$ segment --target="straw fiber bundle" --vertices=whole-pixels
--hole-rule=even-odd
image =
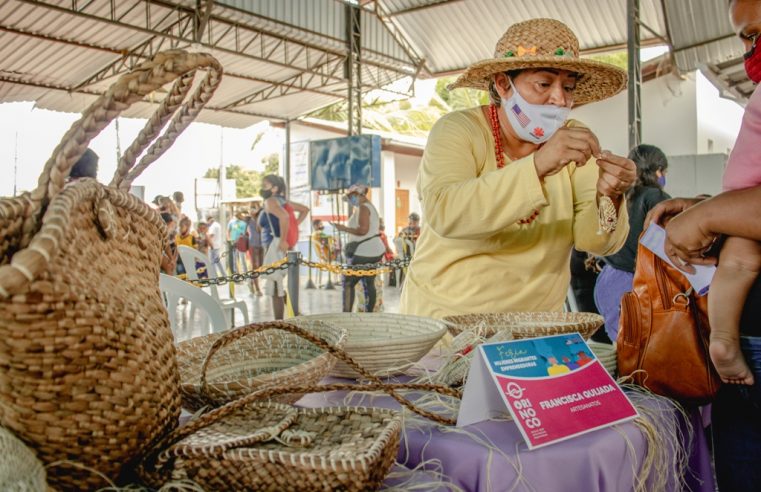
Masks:
[[[388,375],[399,374],[422,358],[446,332],[446,326],[440,321],[423,317],[385,313],[337,313],[333,314],[321,314],[299,317],[294,319],[320,320],[347,330],[347,340],[344,348],[346,352],[370,373]],[[339,360],[331,374],[335,376],[351,378],[358,377],[355,371]]]
[[[328,375],[335,363],[335,358],[312,343],[294,334],[275,329],[282,323],[271,322],[249,325],[224,333],[194,338],[177,344],[177,357],[180,373],[183,406],[194,411],[206,405],[218,407],[258,390],[270,387],[295,386],[315,384]],[[308,330],[335,347],[341,348],[345,343],[346,330],[319,321],[318,320],[288,320],[295,325]],[[276,401],[283,403],[295,403],[302,394],[289,394],[278,397]]]
[[[311,409],[297,409],[267,400],[283,394],[349,390],[384,391],[404,406],[427,418],[450,425],[455,424],[453,420],[417,407],[399,394],[397,390],[434,391],[457,399],[461,394],[450,388],[429,384],[386,384],[363,368],[344,351],[300,327],[287,323],[276,323],[271,327],[303,337],[345,363],[371,383],[367,384],[341,384],[273,387],[258,391],[200,416],[161,440],[140,466],[139,473],[149,485],[157,486],[171,479],[189,479],[210,490],[242,490],[297,491],[332,490],[362,491],[378,489],[397,455],[402,422],[400,413],[386,409],[357,407],[334,407]]]
[[[518,339],[578,332],[587,340],[603,323],[603,318],[599,315],[594,313],[572,312],[510,312],[508,313],[500,313],[468,314],[444,317],[444,321],[448,323],[450,333],[455,336],[465,330],[474,330],[481,336],[490,337],[500,331],[510,330],[514,338]]]
[[[30,449],[7,429],[0,427],[0,490],[7,492],[45,492],[47,488],[45,468]]]
[[[166,233],[160,215],[128,192],[135,158],[161,130],[176,111],[164,134],[156,141],[137,168],[161,154],[198,113],[220,83],[221,67],[210,55],[172,51],[159,54],[122,77],[73,124],[45,166],[36,189],[17,198],[0,200],[0,337],[0,422],[31,447],[44,464],[75,462],[82,467],[61,465],[49,468],[48,479],[56,489],[84,490],[106,485],[102,479],[84,471],[80,467],[96,469],[112,480],[177,425],[180,409],[179,377],[171,333],[158,286],[159,265]],[[176,80],[127,158],[120,162],[110,187],[88,178],[66,183],[70,171],[93,137],[124,109],[171,81]],[[196,69],[208,71],[189,100],[180,107]]]

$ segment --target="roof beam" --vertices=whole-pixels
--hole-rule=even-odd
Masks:
[[[389,12],[387,15],[392,17],[417,12],[422,10],[440,6],[457,2],[463,0],[429,0],[427,3],[421,4],[411,7],[405,8],[398,10]]]
[[[203,40],[197,43],[206,48],[271,64],[285,68],[298,70],[320,76],[320,72],[314,72],[308,61],[320,54],[325,53],[341,56],[346,56],[345,50],[329,48],[291,39],[251,25],[234,22],[210,13]],[[196,43],[192,35],[193,28],[187,29],[182,26],[194,25],[197,10],[163,0],[132,0],[145,6],[145,15],[127,18],[127,14],[117,15],[117,2],[110,2],[108,12],[97,11],[89,12],[85,11],[89,4],[79,8],[76,2],[60,4],[50,0],[18,0],[25,3],[97,21],[151,35],[164,37],[176,43],[186,43],[190,45]],[[396,71],[401,75],[407,75],[402,69],[377,62],[367,61],[366,64],[389,70]],[[284,54],[302,48],[307,51],[307,56],[300,60]],[[172,14],[176,14],[179,18],[167,27],[160,24]],[[342,77],[334,76],[330,79],[335,82],[346,82]],[[125,2],[119,2],[122,9]],[[153,22],[157,18],[161,18],[159,22]],[[282,48],[273,50],[273,46]]]
[[[102,95],[106,91],[99,91],[83,89],[73,90],[67,87],[58,84],[37,82],[25,80],[20,77],[11,77],[0,74],[0,82],[15,84],[51,90],[56,90],[65,92],[98,97]],[[242,115],[250,116],[279,121],[286,121],[286,118],[250,111],[218,107],[207,105],[203,109],[219,112],[227,112]],[[157,105],[159,101],[145,98],[141,101]]]
[[[71,45],[83,48],[101,51],[120,56],[118,58],[82,81],[64,90],[71,91],[80,91],[89,86],[110,78],[119,76],[129,71],[161,50],[166,38],[152,37],[131,50],[88,44],[65,38],[46,35],[15,28],[0,27],[0,31],[25,36],[41,39],[52,42]],[[251,76],[225,71],[225,76],[260,83],[268,84],[276,87],[285,86],[291,87],[288,83],[275,80]],[[300,90],[317,94],[336,97],[346,97],[331,92],[305,86],[301,86]]]

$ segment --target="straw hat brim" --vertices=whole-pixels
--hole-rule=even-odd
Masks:
[[[523,57],[488,59],[477,62],[470,66],[447,88],[451,90],[457,88],[472,88],[482,90],[488,90],[489,82],[494,74],[513,70],[537,68],[550,68],[575,72],[582,76],[578,82],[574,94],[574,101],[576,105],[599,101],[614,96],[625,88],[627,81],[627,72],[613,65],[593,60],[580,58],[564,58],[556,56],[525,56]]]

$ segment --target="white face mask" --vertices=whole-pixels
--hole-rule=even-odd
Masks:
[[[512,95],[507,99],[502,99],[502,107],[508,120],[519,138],[523,140],[537,144],[547,141],[557,130],[563,126],[570,112],[570,108],[557,106],[550,104],[544,105],[527,103],[510,80],[510,84],[512,88]]]

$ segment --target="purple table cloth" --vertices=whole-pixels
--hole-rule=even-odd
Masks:
[[[533,491],[576,490],[588,492],[633,491],[635,469],[640,469],[646,450],[646,441],[641,431],[632,423],[620,424],[615,427],[600,430],[529,452],[515,423],[508,421],[487,421],[465,427],[471,436],[462,435],[442,428],[431,422],[420,425],[408,425],[401,442],[397,462],[412,470],[426,460],[435,460],[440,464],[443,475],[456,485],[467,491]],[[696,410],[690,413],[693,436],[689,460],[690,466],[685,480],[689,490],[711,492],[715,490],[710,454],[704,433],[700,413]],[[341,392],[306,395],[296,404],[306,407],[337,406],[345,405],[346,394]],[[385,396],[371,396],[358,400],[356,404],[389,408],[400,408],[394,400]],[[668,490],[681,490],[674,479]],[[687,427],[683,421],[679,423],[683,430]],[[338,382],[336,378],[329,378],[329,382]],[[673,418],[682,418],[674,414]]]

